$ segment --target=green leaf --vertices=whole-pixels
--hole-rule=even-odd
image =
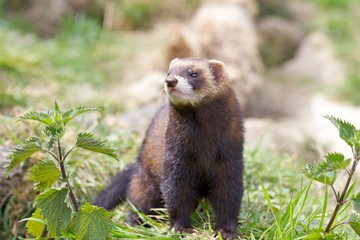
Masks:
[[[55,125],[50,125],[46,126],[44,131],[47,136],[54,140],[58,140],[59,139],[64,135],[65,131],[65,129],[63,125],[57,125],[53,124]]]
[[[81,206],[75,216],[75,222],[76,226],[75,227],[77,239],[82,240],[82,239],[91,240],[106,239],[109,235],[113,227],[113,223],[111,220],[109,215],[106,210],[100,207],[94,206],[86,202],[83,206]]]
[[[41,209],[37,208],[25,225],[28,233],[29,233],[34,237],[38,239],[42,237],[45,227],[46,226],[43,220],[43,217],[41,213]]]
[[[339,134],[342,139],[350,146],[354,146],[356,141],[356,135],[357,131],[355,127],[355,126],[348,122],[344,121],[340,119],[330,115],[323,116],[332,122],[335,127],[339,130]]]
[[[29,169],[29,179],[37,182],[35,185],[35,189],[41,191],[45,190],[47,188],[51,187],[59,178],[61,174],[60,170],[57,167],[54,161],[52,160],[44,160],[46,161],[41,161],[36,163],[33,167]]]
[[[46,145],[48,150],[49,150],[54,146],[55,142],[57,139],[53,138],[50,138],[50,139],[47,144],[48,145]]]
[[[62,113],[63,117],[63,120],[65,125],[69,122],[74,118],[77,116],[87,112],[99,110],[97,108],[86,106],[80,106],[82,107],[72,108],[67,110]]]
[[[329,153],[324,156],[326,160],[325,162],[326,164],[326,168],[329,170],[336,170],[343,169],[347,168],[350,164],[351,163],[351,159],[350,158],[346,159],[345,158],[343,154],[334,152],[333,153]]]
[[[342,236],[336,233],[331,232],[329,233],[324,235],[323,240],[342,240],[343,238]]]
[[[96,138],[92,133],[86,132],[84,133],[79,133],[77,136],[77,141],[75,146],[81,148],[100,153],[108,155],[118,160],[118,156],[116,152],[116,149],[110,146],[106,141],[99,138]]]
[[[309,234],[308,233],[304,239],[305,240],[322,240],[322,232],[318,230],[312,230]]]
[[[52,188],[37,196],[35,200],[36,206],[41,209],[41,212],[48,226],[49,232],[50,230],[51,235],[56,236],[60,236],[62,231],[67,228],[71,221],[72,210],[67,206],[66,200],[68,193],[68,189],[66,188],[56,189]]]
[[[59,108],[56,102],[55,103],[55,110],[53,110],[49,111],[51,118],[51,124],[47,125],[44,130],[45,133],[50,139],[47,145],[48,149],[51,149],[56,141],[63,137],[65,133],[65,127],[62,114],[59,110]]]
[[[62,235],[63,239],[76,239],[76,235],[73,230],[71,226],[70,227],[62,232]]]
[[[357,130],[355,137],[355,142],[354,140],[355,148],[356,152],[360,152],[360,130]],[[360,159],[355,159],[358,160]]]
[[[358,193],[352,200],[354,207],[355,211],[358,213],[360,213],[360,193]]]
[[[7,167],[7,174],[14,168],[18,165],[24,161],[29,157],[36,152],[40,151],[42,148],[41,143],[39,138],[35,137],[34,137],[27,140],[24,145],[19,145],[15,147],[12,151],[7,157],[10,161],[6,167]]]
[[[58,104],[55,98],[54,107],[55,111],[60,112],[60,109]]]
[[[302,169],[302,173],[309,178],[328,185],[333,185],[336,180],[337,175],[335,171],[329,171],[325,168],[324,167],[322,163],[317,163],[319,164],[306,164]]]
[[[52,125],[58,125],[62,126],[64,125],[63,122],[63,117],[61,112],[56,110],[52,110],[51,112],[50,110],[50,115],[52,119]]]
[[[348,223],[350,226],[355,232],[359,237],[360,235],[360,214],[356,213],[352,213],[351,215],[350,213],[349,221]]]
[[[47,125],[51,124],[52,120],[50,115],[49,113],[41,112],[35,112],[31,111],[31,112],[26,113],[22,116],[19,117],[23,120],[33,120],[41,122]]]
[[[339,235],[334,233],[330,233],[326,234],[319,229],[313,229],[315,230],[311,230],[311,232],[305,236],[304,240],[336,240],[343,239]]]
[[[340,153],[332,152],[334,153],[328,153],[328,154],[324,156],[325,160],[312,164],[307,164],[302,170],[305,176],[309,178],[329,185],[333,185],[336,180],[337,175],[336,171],[339,170],[347,168],[351,162],[351,159],[345,159],[344,155]]]

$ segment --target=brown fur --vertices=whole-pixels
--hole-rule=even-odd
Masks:
[[[217,217],[215,233],[221,232],[223,239],[237,239],[237,222],[243,191],[243,129],[242,116],[239,105],[234,92],[229,85],[224,64],[216,60],[198,59],[176,59],[171,62],[168,76],[165,82],[165,90],[171,101],[158,111],[148,129],[133,170],[114,180],[122,183],[119,179],[128,179],[130,173],[130,179],[125,186],[116,186],[119,188],[127,188],[126,196],[116,196],[106,195],[107,190],[100,194],[95,204],[108,208],[115,207],[106,203],[107,197],[123,199],[125,197],[141,211],[149,215],[152,208],[160,207],[165,205],[169,213],[171,227],[180,232],[193,232],[190,215],[195,209],[200,199],[205,198],[211,203]],[[129,222],[135,224],[141,221],[135,213],[129,212]],[[116,185],[113,180],[111,187]],[[196,77],[191,77],[194,72]],[[180,96],[175,90],[179,90]]]

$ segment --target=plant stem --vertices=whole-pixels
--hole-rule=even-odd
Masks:
[[[57,157],[59,156],[57,156],[52,152],[48,150],[42,150],[45,151],[47,153],[49,153],[53,158],[54,156],[54,160],[55,158],[57,162],[60,162],[60,159]]]
[[[337,198],[337,204],[331,217],[328,223],[326,228],[325,233],[328,233],[332,230],[332,226],[334,222],[338,212],[340,209],[345,203],[345,197],[346,195],[352,179],[353,175],[355,172],[359,161],[358,160],[356,156],[350,171],[348,173],[349,175],[340,198]]]
[[[64,161],[70,153],[77,147],[75,146],[71,148],[64,156]]]
[[[336,191],[333,185],[330,185],[331,188],[335,196],[337,201],[339,200],[339,195]]]
[[[62,151],[59,139],[57,142],[58,150],[58,157],[60,160],[59,162],[62,175],[63,180],[66,182],[66,185],[69,190],[69,195],[73,206],[76,212],[77,211],[78,211],[79,206],[77,202],[74,194],[71,187],[66,174],[64,162],[65,158],[63,158]]]

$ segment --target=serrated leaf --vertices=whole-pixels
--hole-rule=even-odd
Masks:
[[[316,230],[313,230],[308,234],[306,236],[303,240],[338,240],[343,239],[338,234],[332,233],[325,234],[325,233],[318,229],[314,229]]]
[[[354,206],[354,210],[358,213],[360,213],[360,193],[358,193],[352,200]]]
[[[10,161],[6,167],[7,167],[7,173],[8,173],[14,168],[29,157],[36,152],[41,151],[42,148],[41,144],[40,139],[36,137],[34,137],[27,140],[24,145],[20,145],[16,146],[8,156],[7,159],[11,160]]]
[[[45,127],[44,131],[47,136],[54,140],[54,141],[59,139],[64,135],[65,131],[65,129],[63,125],[49,125]]]
[[[340,235],[335,233],[330,232],[330,233],[324,235],[323,240],[341,240],[345,239]]]
[[[99,138],[96,138],[92,133],[86,132],[84,133],[79,133],[77,136],[76,147],[77,147],[104,154],[108,155],[118,160],[118,156],[116,152],[116,149],[110,146],[106,141]]]
[[[65,125],[63,123],[63,117],[61,112],[60,111],[52,110],[53,111],[49,111],[51,112],[50,115],[52,118],[52,125],[57,125],[61,126]]]
[[[321,231],[316,229],[317,230],[311,230],[311,232],[306,235],[304,239],[305,240],[322,240],[322,233]]]
[[[38,239],[41,238],[43,233],[46,226],[43,220],[43,217],[39,208],[37,208],[34,212],[31,217],[27,222],[25,226],[26,226],[27,232],[31,234],[34,237]]]
[[[47,125],[51,124],[52,120],[50,115],[49,113],[41,112],[37,112],[31,111],[27,113],[26,113],[22,116],[20,116],[20,119],[23,120],[33,120],[41,122]]]
[[[35,188],[37,190],[42,191],[52,186],[59,178],[61,174],[60,170],[57,167],[54,161],[52,160],[44,160],[46,161],[41,161],[36,163],[33,167],[29,169],[29,175],[28,175],[30,180],[36,181]]]
[[[360,130],[357,130],[355,137],[355,139],[354,143],[356,152],[360,152]],[[360,159],[356,159],[359,160],[360,160]]]
[[[356,213],[352,213],[351,215],[350,213],[349,221],[348,223],[350,226],[355,232],[359,237],[360,235],[360,214]]]
[[[323,163],[319,163],[317,164],[306,164],[302,169],[302,173],[309,178],[328,185],[333,185],[336,180],[337,175],[335,171],[329,171],[321,164]]]
[[[106,239],[109,235],[113,225],[109,215],[106,210],[100,207],[94,206],[86,202],[83,206],[81,206],[75,216],[75,221],[76,225],[75,227],[76,231],[77,239],[82,240],[82,239],[91,240]]]
[[[355,140],[357,131],[355,127],[355,126],[348,122],[335,117],[330,115],[323,116],[332,122],[335,127],[339,130],[339,134],[342,139],[350,146],[354,146],[355,144]]]
[[[76,235],[73,231],[73,228],[72,230],[70,226],[69,228],[63,231],[62,233],[62,237],[65,239],[76,239]]]
[[[41,213],[46,221],[49,230],[52,236],[60,236],[62,231],[67,228],[71,221],[72,210],[67,206],[66,200],[68,193],[68,189],[66,188],[57,189],[51,188],[37,196],[35,200],[36,206],[41,209]]]
[[[75,117],[87,112],[99,110],[97,108],[86,106],[82,106],[80,107],[72,108],[67,110],[62,113],[63,119],[65,125],[69,122]]]
[[[58,104],[56,100],[56,98],[54,102],[54,107],[55,111],[60,112],[60,109]]]
[[[326,168],[329,170],[336,170],[343,169],[347,168],[350,164],[351,163],[351,159],[350,158],[346,159],[345,158],[343,154],[335,152],[331,153],[329,153],[324,156],[325,160],[326,158],[325,164],[326,162]]]
[[[54,138],[50,138],[50,139],[46,145],[48,150],[49,150],[54,146],[55,142],[57,139]]]

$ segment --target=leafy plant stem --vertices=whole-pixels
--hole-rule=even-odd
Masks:
[[[66,130],[65,125],[79,115],[87,112],[97,110],[93,107],[78,107],[69,109],[61,112],[56,100],[54,109],[46,112],[29,112],[20,117],[21,120],[36,120],[44,125],[44,133],[48,138],[47,144],[42,143],[42,138],[37,136],[30,137],[22,144],[17,145],[7,157],[9,159],[6,175],[17,166],[28,159],[32,155],[40,151],[44,153],[48,153],[51,157],[37,162],[29,169],[29,180],[35,181],[35,190],[42,192],[35,199],[36,210],[32,213],[31,217],[26,219],[26,228],[28,233],[36,239],[64,239],[64,238],[93,240],[102,239],[107,239],[111,233],[113,227],[113,223],[109,215],[104,208],[94,206],[89,203],[81,204],[77,202],[71,182],[66,163],[68,157],[77,147],[91,151],[108,155],[118,160],[118,155],[115,149],[105,140],[96,137],[91,133],[78,133],[75,145],[68,149],[63,146],[62,138]],[[2,229],[9,229],[6,210],[4,216],[5,220]],[[13,199],[6,200],[0,202],[9,202]],[[30,215],[28,211],[25,216]]]
[[[349,175],[340,198],[337,198],[337,204],[331,217],[328,223],[326,228],[325,233],[329,233],[332,229],[332,226],[338,213],[338,212],[340,209],[345,203],[345,197],[349,187],[354,173],[355,173],[358,163],[357,155],[355,153],[355,161],[354,161],[350,171],[348,173]]]
[[[79,207],[78,203],[77,203],[76,199],[69,182],[67,176],[65,169],[65,167],[64,163],[65,157],[63,159],[62,151],[60,143],[60,140],[57,141],[58,153],[58,157],[60,160],[59,162],[62,175],[63,180],[66,182],[66,187],[67,187],[69,191],[69,195],[72,203],[75,210],[76,211],[78,211]],[[68,154],[64,155],[67,156],[67,155]]]

